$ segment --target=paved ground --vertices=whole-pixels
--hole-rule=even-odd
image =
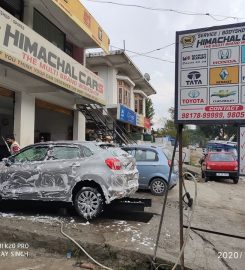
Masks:
[[[105,264],[110,266],[114,269],[149,269],[149,258],[153,253],[163,199],[158,197],[152,197],[150,193],[140,192],[136,197],[145,198],[152,198],[152,208],[147,208],[145,213],[120,212],[109,207],[102,217],[90,223],[80,220],[72,211],[68,211],[68,216],[60,217],[58,213],[59,205],[52,206],[24,203],[18,203],[10,204],[2,203],[0,210],[0,269],[12,270],[53,269],[82,269],[75,266],[75,262],[90,261],[78,253],[72,253],[72,259],[66,259],[67,251],[74,250],[74,246],[60,232],[60,222],[65,223],[64,230],[78,241],[96,258]],[[227,180],[222,182],[198,182],[198,202],[192,226],[245,237],[245,180],[241,181],[236,185]],[[199,232],[191,232],[190,239],[185,249],[186,266],[194,269],[217,270],[230,269],[243,270],[245,263],[245,240]],[[167,261],[175,261],[179,251],[178,216],[178,186],[170,191],[157,256]],[[192,182],[186,181],[187,189],[193,194],[194,189]],[[20,241],[27,244],[25,248],[16,247]],[[5,243],[13,246],[4,246]]]

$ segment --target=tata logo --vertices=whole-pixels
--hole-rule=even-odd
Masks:
[[[193,47],[193,45],[195,41],[196,40],[195,35],[188,35],[190,36],[186,36],[182,37],[180,42],[182,43],[183,47],[184,48],[188,48]]]
[[[199,97],[200,93],[198,90],[191,90],[190,92],[189,90],[188,96],[191,98],[195,98]]]
[[[218,51],[218,57],[220,60],[229,59],[231,58],[231,53],[232,55],[231,49],[222,49]]]
[[[200,72],[196,71],[191,71],[193,72],[189,72],[187,76],[189,80],[186,80],[186,84],[189,85],[198,85],[202,84],[202,80],[200,79],[201,75]]]

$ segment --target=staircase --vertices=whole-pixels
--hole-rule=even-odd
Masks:
[[[125,145],[130,144],[138,143],[131,138],[126,130],[118,125],[116,121],[108,112],[104,107],[97,104],[80,104],[76,106],[80,112],[82,112],[85,117],[87,122],[93,124],[94,129],[97,134],[101,134],[103,137],[108,136],[112,137],[114,142],[120,145],[125,144]]]

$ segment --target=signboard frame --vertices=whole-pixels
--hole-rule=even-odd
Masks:
[[[244,169],[244,173],[241,172],[241,167],[243,166],[245,168],[245,160],[241,162],[241,156],[243,156],[242,160],[243,159],[245,158],[245,124],[238,126],[238,158],[238,168],[239,176],[245,176],[245,171]],[[244,137],[243,141],[242,142],[242,137]],[[240,134],[243,132],[243,135]]]
[[[236,118],[226,119],[228,118],[220,119],[212,118],[199,120],[197,119],[190,118],[190,120],[184,119],[180,119],[179,114],[180,116],[180,93],[181,93],[180,89],[186,88],[189,86],[180,87],[180,76],[182,68],[182,64],[179,58],[184,52],[179,49],[180,43],[180,36],[187,35],[196,35],[205,32],[221,30],[229,30],[230,28],[234,28],[245,27],[245,23],[235,23],[237,24],[232,24],[217,26],[202,28],[188,30],[182,31],[176,31],[175,54],[175,60],[176,58],[175,67],[175,115],[174,119],[176,124],[193,124],[197,125],[208,124],[214,124],[214,120],[218,124],[245,124],[245,118],[241,117],[240,119]],[[232,64],[228,65],[209,65],[210,58],[206,67],[200,66],[191,69],[198,69],[198,70],[208,68],[208,81],[209,83],[210,68],[222,67],[233,66]],[[240,94],[242,87],[242,83],[240,71],[242,64],[241,59],[241,55],[239,55],[240,60],[238,64],[235,64],[239,66],[238,82],[237,84],[240,88]],[[209,94],[209,87],[233,86],[234,84],[215,85],[211,85],[210,86],[208,82],[208,94]],[[200,52],[206,49],[208,50],[207,54],[209,58],[210,57],[211,49],[200,47]],[[213,49],[234,47],[234,45],[229,45],[231,46],[227,46],[212,48]],[[235,45],[239,46],[239,50],[242,50],[241,46],[245,46],[245,39],[244,43]],[[197,48],[193,47],[187,51],[197,51]],[[242,112],[245,112],[245,104],[244,104]],[[235,104],[236,106],[241,105],[241,101],[240,103]],[[207,86],[201,85],[199,86],[204,88]],[[191,71],[190,67],[188,71]],[[214,105],[209,105],[210,106],[216,106]],[[228,104],[223,106],[230,105]],[[245,32],[242,33],[245,34]]]

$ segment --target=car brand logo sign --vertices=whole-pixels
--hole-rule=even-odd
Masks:
[[[183,47],[184,48],[188,48],[193,47],[193,45],[195,41],[196,40],[195,35],[188,35],[190,36],[186,36],[182,37],[180,42],[182,43]]]
[[[196,98],[200,96],[200,92],[197,90],[191,90],[190,92],[189,90],[188,96],[191,98]]]
[[[237,84],[239,81],[239,67],[238,65],[236,66],[231,66],[221,67],[211,68],[210,71],[210,75],[209,77],[210,81],[210,85],[216,85],[223,84],[221,85],[230,84]]]
[[[221,76],[219,77],[223,80],[226,80],[228,78],[229,74],[229,73],[226,68],[223,68],[219,75]]]
[[[223,90],[220,90],[211,94],[211,97],[216,96],[222,98],[228,97],[231,96],[236,95],[237,91],[234,91],[227,89]]]
[[[217,65],[215,66],[224,65],[229,65],[238,64],[240,61],[239,57],[240,53],[239,50],[239,46],[233,46],[233,47],[218,49],[211,49],[210,56],[210,65]]]
[[[222,87],[211,87],[210,90],[210,104],[237,104],[239,101],[239,97],[238,90],[239,90],[238,86],[230,86],[226,87],[220,86]]]
[[[193,72],[189,72],[187,76],[189,80],[186,80],[186,84],[190,86],[191,85],[198,85],[202,84],[202,80],[200,79],[201,75],[200,72],[196,71],[191,71]]]
[[[231,49],[222,49],[220,50],[219,50],[218,54],[218,58],[221,60],[226,59],[230,59],[231,57]]]

